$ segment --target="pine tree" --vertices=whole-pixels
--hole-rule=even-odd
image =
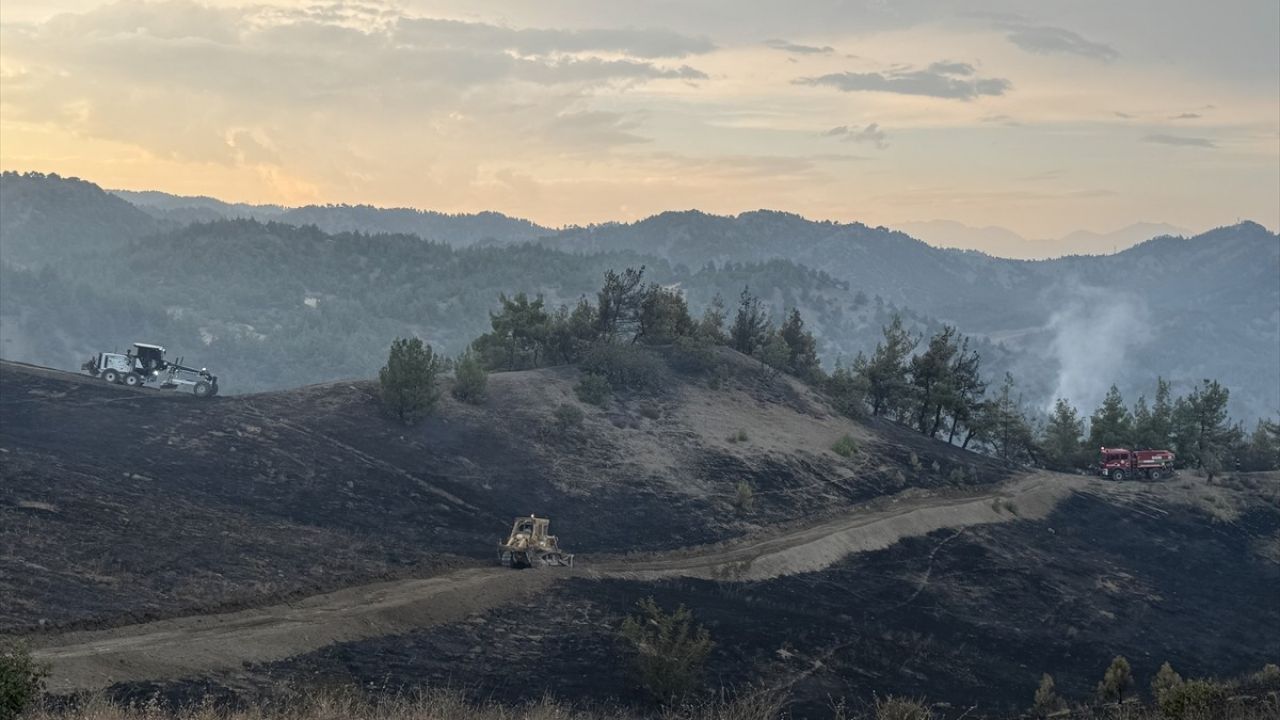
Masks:
[[[1009,463],[1029,461],[1034,461],[1038,453],[1031,428],[1022,410],[1022,397],[1014,395],[1016,384],[1011,374],[1006,373],[999,393],[995,399],[984,406],[989,416],[982,424],[985,429],[988,441],[1001,459]]]
[[[638,269],[627,268],[621,273],[611,270],[606,272],[604,282],[597,296],[597,320],[600,337],[611,342],[631,334],[630,340],[634,340],[639,331],[641,310],[647,289],[642,281],[646,267],[642,266]]]
[[[727,342],[728,338],[724,330],[724,326],[727,316],[723,297],[718,292],[705,310],[697,328],[698,334],[715,344],[723,344]]]
[[[1118,388],[1112,384],[1102,404],[1092,415],[1090,425],[1089,445],[1093,448],[1108,447],[1128,447],[1132,438],[1132,420]]]
[[[387,412],[404,424],[412,424],[431,411],[440,397],[436,382],[442,363],[430,347],[417,338],[398,338],[391,344],[387,364],[380,370],[379,378],[382,403]]]
[[[1183,679],[1171,666],[1168,662],[1164,662],[1157,672],[1151,683],[1151,688],[1152,696],[1158,704],[1166,693],[1170,690],[1183,684]]]
[[[737,312],[730,333],[732,347],[743,354],[750,355],[771,335],[771,324],[768,314],[763,307],[760,299],[750,293],[749,287],[744,287]]]
[[[1173,404],[1170,383],[1162,378],[1157,378],[1157,387],[1154,403],[1147,412],[1145,398],[1140,398],[1133,414],[1133,443],[1136,448],[1151,449],[1169,449],[1172,443],[1171,438]]]
[[[877,416],[899,409],[906,401],[909,393],[908,372],[908,359],[919,341],[903,326],[901,316],[895,313],[889,325],[883,328],[883,340],[877,346],[873,355],[866,365],[865,374],[872,414]]]
[[[779,335],[786,344],[788,349],[787,370],[797,377],[807,380],[819,379],[822,371],[817,351],[817,342],[812,333],[808,331],[798,309],[793,308],[786,321],[779,330]]]
[[[944,400],[946,413],[951,417],[951,424],[947,442],[952,444],[961,427],[967,427],[977,413],[981,398],[986,389],[986,384],[981,375],[981,359],[978,351],[970,351],[968,347],[969,339],[965,338],[952,364],[950,395]]]
[[[1175,437],[1178,455],[1186,464],[1207,470],[1211,477],[1221,471],[1233,458],[1228,457],[1229,451],[1238,441],[1241,433],[1239,428],[1230,424],[1227,412],[1230,391],[1215,380],[1204,379],[1202,384],[1175,404],[1174,417]]]
[[[1060,470],[1069,470],[1081,464],[1082,452],[1083,422],[1076,410],[1064,398],[1058,398],[1042,435],[1041,444],[1045,453],[1046,461],[1050,468]]]
[[[932,336],[924,352],[911,358],[910,365],[911,388],[915,405],[915,426],[921,432],[934,437],[941,425],[942,415],[950,396],[952,365],[953,359],[959,349],[955,339],[955,328],[946,325]]]
[[[1132,671],[1129,662],[1122,656],[1116,656],[1105,672],[1103,680],[1099,682],[1096,691],[1097,698],[1101,702],[1120,702],[1124,700],[1126,694],[1131,690],[1133,683]]]
[[[1055,683],[1051,675],[1045,672],[1034,695],[1032,713],[1038,717],[1045,717],[1063,708],[1065,704],[1056,692]]]

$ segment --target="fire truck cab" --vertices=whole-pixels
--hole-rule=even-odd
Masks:
[[[1150,480],[1157,480],[1173,476],[1174,452],[1166,450],[1133,450],[1121,448],[1100,448],[1099,473],[1102,477],[1117,481],[1133,478],[1142,478]]]

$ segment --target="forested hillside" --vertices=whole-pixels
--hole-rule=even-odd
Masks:
[[[726,218],[692,211],[665,213],[642,221],[553,231],[495,213],[466,216],[360,206],[288,208],[232,204],[156,193],[106,193],[90,183],[48,176],[4,174],[0,231],[4,262],[2,348],[3,356],[73,368],[90,352],[148,337],[223,371],[228,393],[374,373],[391,337],[416,334],[452,356],[485,329],[500,292],[543,293],[549,308],[571,303],[596,287],[605,270],[646,265],[648,279],[680,288],[697,313],[718,294],[731,304],[747,285],[778,318],[798,306],[819,340],[826,365],[871,349],[894,312],[902,312],[918,335],[950,322],[975,340],[991,380],[1013,369],[1027,404],[1047,409],[1058,395],[1082,407],[1095,407],[1113,381],[1128,398],[1147,393],[1161,375],[1181,394],[1209,376],[1232,388],[1232,415],[1246,419],[1275,415],[1280,401],[1280,238],[1248,221],[1192,238],[1157,238],[1119,254],[1030,262],[935,248],[890,229],[803,219],[793,214],[759,211]]]

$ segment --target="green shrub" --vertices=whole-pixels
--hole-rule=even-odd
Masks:
[[[579,428],[583,425],[585,414],[582,409],[575,405],[564,403],[556,407],[553,413],[553,422],[557,430],[561,432],[567,432]]]
[[[1152,680],[1151,685],[1151,692],[1152,696],[1158,703],[1161,699],[1165,692],[1182,684],[1183,680],[1180,675],[1176,672],[1168,662],[1164,662],[1161,666]]]
[[[859,447],[855,439],[846,434],[834,443],[831,449],[837,454],[845,458],[851,458],[855,456],[859,453]]]
[[[1189,680],[1167,689],[1160,697],[1158,703],[1161,712],[1172,720],[1197,720],[1202,717],[1208,717],[1213,712],[1221,709],[1228,695],[1225,687],[1220,684],[1204,680]]]
[[[740,429],[726,437],[729,443],[734,443],[747,442],[749,438],[745,430]]]
[[[597,343],[586,354],[579,364],[585,372],[603,376],[614,390],[623,390],[653,392],[661,389],[667,384],[669,372],[661,359],[651,351],[639,345],[622,345],[610,343]]]
[[[455,372],[455,381],[451,391],[454,397],[461,401],[472,404],[479,404],[483,402],[487,393],[487,384],[488,374],[476,356],[472,353],[468,352],[457,361]]]
[[[575,393],[582,402],[600,406],[604,405],[612,391],[612,387],[608,379],[602,375],[594,373],[588,373],[583,375],[579,382],[575,387]]]
[[[677,371],[699,374],[712,373],[720,367],[721,363],[710,340],[703,336],[682,336],[675,338],[669,357],[668,364]]]
[[[1065,704],[1056,692],[1055,682],[1050,674],[1044,673],[1034,696],[1032,710],[1032,714],[1038,717],[1044,717],[1064,708]]]
[[[639,411],[642,416],[651,420],[655,420],[661,417],[661,408],[657,405],[653,403],[646,403],[641,406]]]
[[[909,454],[909,463],[912,469],[916,473],[920,473],[923,469],[923,465],[917,454],[914,451]]]
[[[15,718],[34,705],[44,692],[45,680],[49,673],[49,668],[33,659],[28,648],[25,644],[6,646],[0,644],[0,718]]]
[[[636,603],[640,614],[626,617],[618,633],[635,651],[636,669],[645,688],[655,699],[665,702],[683,697],[699,685],[706,661],[713,645],[708,631],[704,627],[694,625],[691,611],[681,605],[673,613],[665,613],[651,597]]]
[[[754,489],[750,482],[743,480],[737,483],[733,505],[740,513],[751,513],[754,509],[755,496]]]
[[[391,344],[387,364],[379,371],[380,396],[385,412],[407,425],[415,423],[433,409],[439,398],[437,377],[441,370],[441,360],[430,347],[417,338],[398,338]]]
[[[1280,690],[1280,667],[1273,663],[1269,663],[1264,666],[1262,670],[1250,676],[1250,681],[1259,685],[1267,689],[1273,689]]]

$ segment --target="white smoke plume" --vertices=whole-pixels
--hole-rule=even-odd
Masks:
[[[1052,294],[1058,306],[1051,316],[1047,329],[1053,336],[1048,350],[1059,365],[1055,391],[1048,401],[1048,410],[1056,398],[1065,398],[1087,417],[1099,405],[1112,384],[1121,384],[1130,351],[1152,339],[1147,308],[1141,298],[1115,289],[1077,285],[1065,291]]]

